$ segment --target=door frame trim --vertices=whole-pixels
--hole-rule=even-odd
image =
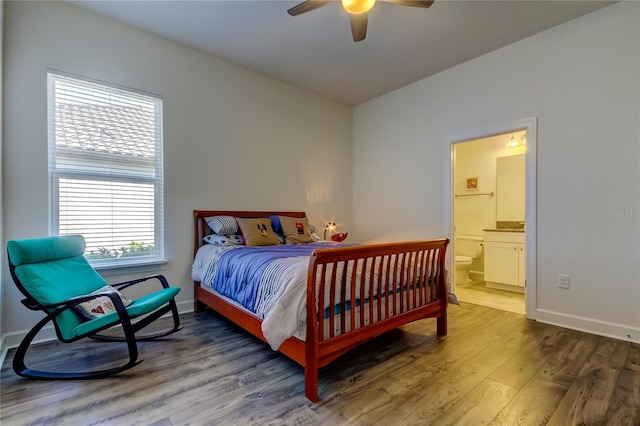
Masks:
[[[537,300],[537,187],[537,117],[529,118],[491,125],[482,128],[472,129],[449,139],[447,154],[448,160],[444,163],[449,165],[445,179],[449,186],[448,190],[449,204],[445,204],[445,218],[449,223],[444,226],[449,229],[449,236],[454,237],[454,202],[455,184],[454,180],[455,162],[455,144],[517,131],[526,130],[525,173],[525,235],[526,267],[525,308],[527,318],[536,320]],[[455,242],[452,238],[449,260],[449,271],[455,271]]]

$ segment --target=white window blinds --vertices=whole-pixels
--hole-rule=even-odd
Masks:
[[[163,202],[162,99],[157,96],[56,72],[48,71],[48,120],[50,200],[51,226],[53,235],[82,234],[87,244],[85,255],[95,266],[118,265],[163,261]]]

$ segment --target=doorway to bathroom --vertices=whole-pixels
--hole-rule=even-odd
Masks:
[[[453,254],[451,261],[453,291],[461,303],[470,303],[527,315],[530,319],[535,309],[535,300],[528,300],[535,292],[535,252],[529,253],[533,246],[527,243],[533,241],[527,234],[535,231],[535,209],[531,215],[535,202],[535,181],[527,183],[531,173],[535,178],[535,167],[530,150],[535,147],[535,118],[477,137],[464,139],[452,144],[451,193],[452,238]]]

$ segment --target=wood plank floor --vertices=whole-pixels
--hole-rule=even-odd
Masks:
[[[11,368],[11,350],[0,372],[0,424],[5,425],[263,425],[485,425],[640,425],[640,346],[526,320],[522,315],[464,303],[460,306],[450,306],[449,335],[438,339],[434,319],[422,320],[385,334],[352,351],[320,371],[320,402],[314,405],[303,397],[303,369],[214,313],[183,314],[183,330],[167,339],[139,344],[143,363],[113,378],[94,381],[35,381],[17,377]],[[120,344],[86,341],[70,344],[50,343],[34,346],[31,363],[34,367],[43,360],[49,365],[84,366],[92,364],[86,357],[94,354],[118,355],[123,348]]]

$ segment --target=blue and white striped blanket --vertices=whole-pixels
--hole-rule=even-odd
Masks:
[[[234,250],[230,250],[221,255],[214,271],[207,272],[213,275],[212,288],[221,294],[239,303],[255,314],[258,309],[258,305],[275,292],[282,282],[285,271],[293,264],[303,261],[308,266],[309,257],[314,250],[319,247],[315,244],[301,244],[297,245],[288,245],[257,247],[239,247]]]
[[[328,242],[319,242],[307,244],[258,247],[205,245],[198,250],[192,269],[192,279],[236,302],[263,320],[262,327],[263,333],[273,348],[277,349],[282,342],[299,330],[306,320],[306,285],[309,262],[309,257],[315,249],[343,246]]]

